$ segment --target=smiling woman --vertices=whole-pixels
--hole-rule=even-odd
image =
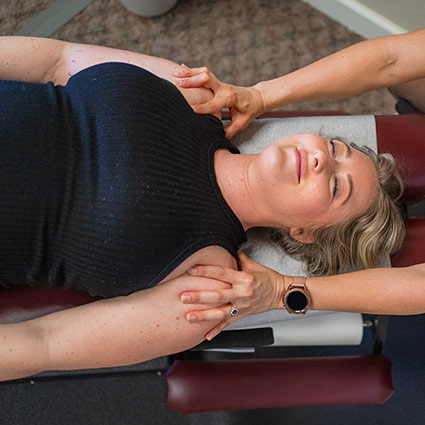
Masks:
[[[270,199],[271,193],[264,194],[264,182],[271,178],[276,180],[269,183],[274,185],[272,189],[285,194],[280,215],[280,220],[284,220],[285,225],[280,227],[290,227],[292,235],[308,237],[306,231],[309,226],[326,225],[334,224],[351,216],[365,212],[372,202],[377,190],[377,172],[371,160],[365,155],[357,150],[353,152],[349,146],[340,141],[324,139],[314,134],[291,136],[276,142],[262,152],[263,160],[257,170],[255,181],[261,181],[261,188],[257,189],[264,195],[261,201],[271,209],[277,205],[275,199]],[[278,227],[280,222],[276,221],[273,226]],[[280,157],[280,162],[272,156]],[[304,239],[304,243],[311,240]]]
[[[179,302],[181,292],[202,288],[214,291],[229,289],[229,284],[186,274],[195,265],[215,264],[235,270],[238,248],[246,239],[245,230],[255,226],[285,228],[295,238],[317,237],[317,243],[332,248],[336,240],[321,238],[317,228],[353,230],[351,239],[338,239],[348,254],[356,253],[363,240],[358,228],[382,223],[385,204],[389,213],[397,215],[392,189],[387,193],[382,164],[395,176],[395,171],[382,156],[372,158],[339,142],[326,140],[316,135],[291,136],[277,141],[260,154],[242,155],[225,137],[222,122],[212,115],[197,115],[190,106],[212,97],[208,89],[181,90],[168,81],[178,66],[168,61],[134,53],[49,40],[0,37],[0,88],[2,95],[0,106],[0,219],[2,226],[0,245],[0,285],[63,286],[107,298],[87,305],[59,312],[31,321],[0,327],[0,379],[11,379],[48,369],[88,368],[125,365],[184,350],[201,342],[208,330],[220,323],[222,316],[213,318],[211,322],[192,324],[183,319],[194,307]],[[278,308],[284,288],[280,280],[263,292],[262,309]],[[394,228],[377,225],[372,236],[382,244],[389,231],[393,233],[396,242],[401,235]],[[350,264],[351,257],[338,256],[339,267]],[[371,244],[372,258],[383,248]],[[328,257],[322,256],[319,261],[328,267]],[[222,307],[222,300],[216,300],[212,306]],[[386,243],[389,251],[398,245]]]
[[[286,252],[305,261],[308,273],[317,275],[334,274],[352,269],[374,267],[378,264],[380,256],[392,254],[399,249],[404,236],[404,224],[396,204],[403,191],[403,184],[392,155],[384,154],[378,155],[366,147],[361,148],[336,139],[329,140],[314,134],[288,136],[276,141],[258,154],[248,155],[235,155],[227,151],[217,151],[215,167],[219,186],[227,202],[246,229],[253,227],[273,227],[273,239],[279,242]]]
[[[330,275],[361,268],[376,267],[382,257],[398,251],[404,238],[404,224],[397,205],[403,190],[403,183],[397,169],[394,158],[388,154],[378,155],[370,149],[341,141],[330,140],[332,156],[336,158],[341,157],[349,164],[348,168],[335,167],[335,172],[331,173],[333,181],[333,193],[340,191],[341,195],[335,194],[337,209],[335,213],[340,219],[331,224],[316,222],[304,231],[311,236],[310,244],[302,243],[299,238],[294,238],[290,231],[283,229],[275,229],[271,235],[272,239],[278,242],[287,253],[304,261],[309,275]],[[340,212],[346,215],[343,217],[339,216]]]

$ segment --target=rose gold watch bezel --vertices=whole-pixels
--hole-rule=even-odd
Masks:
[[[282,299],[284,307],[290,314],[301,314],[305,315],[307,311],[309,311],[311,304],[311,297],[308,291],[309,290],[305,288],[305,285],[301,286],[291,283],[288,288],[283,295]],[[295,310],[289,307],[286,302],[288,296],[295,291],[301,292],[305,296],[307,300],[307,304],[305,308],[302,310]]]

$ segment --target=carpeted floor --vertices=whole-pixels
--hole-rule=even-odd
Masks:
[[[193,66],[206,65],[222,79],[235,84],[247,85],[284,74],[310,63],[335,51],[362,40],[362,38],[299,0],[213,0],[180,0],[170,12],[162,16],[150,19],[132,15],[116,0],[94,0],[87,8],[54,33],[51,37],[74,42],[97,44],[136,51],[166,58]],[[385,89],[341,101],[325,102],[312,102],[290,106],[286,109],[322,109],[343,110],[353,114],[373,113],[378,114],[393,114],[394,110],[392,97]],[[52,3],[52,0],[20,0],[0,2],[0,35],[11,35],[17,30],[34,14],[38,13]]]

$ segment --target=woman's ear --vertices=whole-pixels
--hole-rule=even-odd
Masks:
[[[291,228],[289,231],[290,236],[294,239],[300,242],[309,244],[310,243],[314,243],[315,241],[314,235],[309,231],[305,229],[299,228]]]

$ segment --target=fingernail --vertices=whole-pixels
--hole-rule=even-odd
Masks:
[[[207,334],[205,338],[209,341],[211,341],[214,337],[214,335],[212,334]]]
[[[178,76],[184,75],[184,71],[178,70],[176,71],[175,71],[173,75]]]
[[[184,302],[189,302],[191,301],[191,297],[188,295],[182,295],[181,297],[181,301]]]
[[[189,315],[188,317],[188,321],[193,322],[197,321],[197,317],[194,315]]]
[[[192,267],[188,269],[188,273],[195,274],[197,273],[197,269],[196,267]]]

